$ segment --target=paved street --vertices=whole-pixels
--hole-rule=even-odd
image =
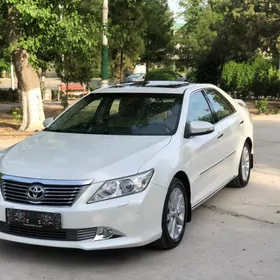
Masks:
[[[225,279],[229,280],[242,279],[260,279],[279,280],[280,270],[280,147],[280,121],[261,120],[255,120],[255,168],[253,172],[251,184],[243,189],[224,189],[217,195],[195,211],[192,223],[188,226],[186,235],[181,245],[175,250],[162,252],[145,248],[113,251],[91,252],[35,247],[5,242],[0,242],[0,263],[1,279],[6,280],[50,280],[54,279],[65,280],[111,279],[120,280],[148,279],[155,280],[200,280]]]

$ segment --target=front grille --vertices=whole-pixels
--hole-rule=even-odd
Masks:
[[[50,184],[39,184],[27,182],[21,182],[13,180],[7,180],[3,179],[1,185],[2,185],[1,189],[4,200],[9,202],[25,204],[35,204],[45,206],[71,206],[82,192],[86,186],[84,185],[72,185],[68,184],[62,185],[63,184],[58,185]],[[45,194],[43,198],[38,201],[34,201],[28,197],[28,191],[31,186],[35,184],[41,186],[45,190]]]
[[[0,222],[0,232],[12,235],[30,238],[39,239],[59,241],[81,241],[95,238],[97,230],[97,228],[75,229],[48,230],[30,228],[8,224],[4,222]]]

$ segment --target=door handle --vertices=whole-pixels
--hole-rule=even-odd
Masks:
[[[218,135],[217,139],[221,139],[223,136],[223,134],[219,134],[221,135]]]
[[[242,120],[238,123],[241,125],[245,122]]]

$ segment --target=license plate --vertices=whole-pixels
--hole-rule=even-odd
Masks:
[[[6,209],[6,222],[9,224],[13,225],[22,226],[28,228],[48,229],[50,230],[52,229],[57,230],[61,229],[61,214],[55,213],[42,212],[32,211],[13,209]]]

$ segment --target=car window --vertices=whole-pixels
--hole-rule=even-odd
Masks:
[[[204,121],[209,122],[213,124],[215,123],[214,117],[208,104],[202,92],[199,91],[192,94],[190,98],[187,118],[187,122],[198,121]]]
[[[95,100],[92,102],[83,107],[82,109],[75,114],[70,116],[67,122],[65,123],[64,128],[66,130],[72,127],[78,127],[83,125],[81,124],[87,123],[91,121],[96,111],[100,104],[100,98],[99,100]]]
[[[227,99],[220,93],[214,89],[207,89],[205,91],[209,100],[211,103],[219,121],[234,113],[235,111],[234,107],[233,107]]]
[[[115,99],[112,104],[110,110],[110,116],[117,114],[119,111],[120,99]]]
[[[183,95],[174,94],[124,93],[115,93],[99,94],[95,93],[89,95],[78,102],[63,114],[56,119],[45,131],[68,133],[98,134],[109,135],[173,135],[177,129],[180,117],[183,99]]]

